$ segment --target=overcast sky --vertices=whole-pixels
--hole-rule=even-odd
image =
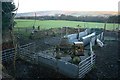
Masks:
[[[14,0],[14,1],[17,7],[18,3],[18,1],[19,1],[19,6],[18,13],[28,12],[41,11],[53,10],[57,10],[72,11],[118,11],[118,3],[120,0],[18,0]]]

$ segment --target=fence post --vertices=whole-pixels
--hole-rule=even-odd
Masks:
[[[93,63],[93,55],[92,44],[90,40],[90,50],[91,56],[90,54],[91,62],[91,66]]]
[[[104,42],[104,38],[106,30],[106,24],[105,22],[104,29],[103,40]]]
[[[78,65],[78,74],[77,78],[79,78],[79,70],[80,62]]]
[[[61,32],[60,30],[61,36],[62,39],[62,26],[61,28]]]
[[[19,34],[19,28],[16,28],[18,32]]]
[[[101,34],[101,41],[103,41],[103,31]]]
[[[26,34],[27,32],[27,27],[26,29]]]
[[[36,43],[34,41],[33,46],[33,50],[35,53],[36,47]]]

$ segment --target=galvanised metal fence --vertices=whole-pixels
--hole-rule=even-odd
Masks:
[[[93,51],[92,50],[92,46],[90,47],[91,49],[90,48],[91,55],[85,59],[81,61],[78,65],[73,64],[67,61],[65,61],[61,59],[57,59],[54,57],[46,54],[40,53],[42,52],[36,53],[35,52],[35,47],[36,47],[35,43],[30,43],[19,47],[17,51],[18,51],[17,53],[17,57],[25,60],[31,63],[40,65],[42,64],[46,65],[46,66],[58,71],[59,72],[65,75],[73,78],[78,77],[76,78],[81,78],[85,76],[85,74],[86,74],[90,71],[91,71],[92,68],[94,68],[95,62],[95,55]],[[14,54],[15,50],[13,47],[12,49],[8,49],[3,51],[2,54],[2,61],[5,62],[14,60]],[[103,33],[101,33],[101,34],[97,36],[97,38],[101,39],[99,40],[103,39]],[[94,45],[95,37],[94,37],[91,42],[92,44],[90,45]]]

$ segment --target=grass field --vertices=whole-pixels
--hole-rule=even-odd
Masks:
[[[77,27],[77,25],[80,25],[82,29],[83,28],[104,28],[104,24],[106,23],[89,22],[72,21],[60,20],[36,20],[36,23],[34,20],[29,20],[21,19],[17,19],[15,20],[17,23],[16,27],[23,28],[28,28],[33,26],[34,22],[35,22],[35,27],[40,26],[41,29],[58,28],[63,27]],[[118,24],[111,23],[107,23],[106,25],[106,29],[108,30],[112,30],[118,27]]]

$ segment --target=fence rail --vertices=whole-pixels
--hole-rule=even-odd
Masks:
[[[46,54],[40,53],[35,53],[34,49],[35,47],[35,43],[31,43],[18,47],[17,52],[18,50],[17,55],[17,56],[21,58],[34,64],[41,64],[41,63],[45,64],[50,67],[67,76],[72,77],[77,77],[82,78],[86,74],[92,69],[95,62],[95,55],[92,51],[91,54],[92,55],[88,57],[79,63],[79,65],[76,65],[66,61],[60,60],[62,59],[57,59],[53,57]],[[10,49],[2,51],[2,61],[4,62],[12,60],[10,61],[13,61],[14,60],[15,50],[13,47],[12,49]]]
[[[79,78],[81,78],[87,73],[91,70],[95,62],[95,54],[94,54],[90,56],[81,62],[79,64],[79,75],[78,73]]]
[[[14,60],[14,56],[15,54],[14,55],[15,49],[13,48],[11,49],[9,49],[2,51],[2,61],[3,63],[7,62],[12,61]]]
[[[9,62],[13,61],[11,62],[13,62],[15,55],[15,48],[10,48],[12,49],[7,49],[2,51],[2,63]],[[25,48],[30,49],[30,47],[35,43],[31,43],[24,45],[20,46],[20,48]],[[17,52],[18,54],[19,50],[17,47]],[[16,56],[16,58],[17,58],[17,57]]]
[[[86,74],[92,69],[95,62],[95,54],[93,53],[91,53],[93,54],[84,60],[80,62],[78,66],[66,61],[61,60],[57,59],[56,59],[53,57],[46,54],[42,54],[42,53],[37,54],[34,52],[32,52],[26,49],[22,48],[20,48],[20,53],[19,55],[25,60],[29,61],[33,63],[41,64],[41,63],[48,66],[53,69],[54,69],[63,74],[70,77],[77,77],[81,78]]]

